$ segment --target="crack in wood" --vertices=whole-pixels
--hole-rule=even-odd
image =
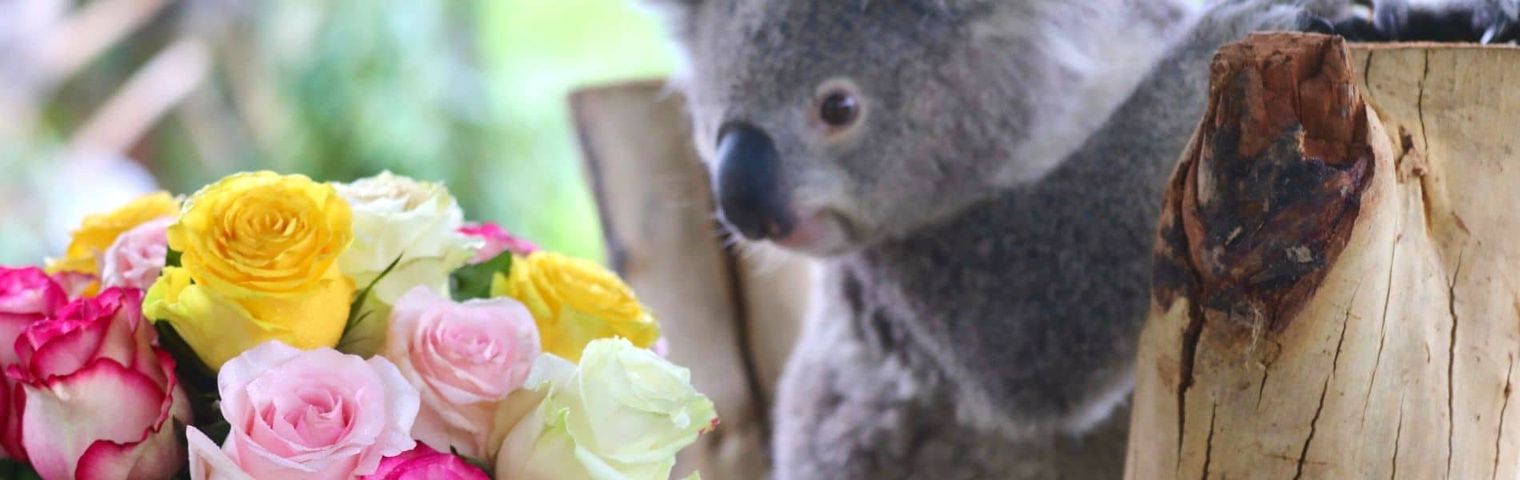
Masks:
[[[1338,369],[1338,363],[1344,342],[1347,325],[1353,309],[1355,300],[1362,284],[1363,283],[1359,281],[1351,293],[1341,325],[1341,329],[1332,361],[1332,368],[1330,374],[1332,378]]]
[[[1465,247],[1459,254],[1449,286],[1448,297],[1448,307],[1451,318],[1451,324],[1448,354],[1447,385],[1448,430],[1447,439],[1448,446],[1446,466],[1446,478],[1450,478],[1454,448],[1455,429],[1454,396],[1454,370],[1455,352],[1459,320],[1455,306],[1457,300],[1455,287],[1462,269],[1465,252]]]
[[[1398,235],[1391,248],[1387,279],[1384,286],[1385,292],[1385,301],[1382,309],[1378,348],[1376,352],[1374,365],[1371,371],[1370,378],[1364,397],[1362,412],[1362,425],[1365,426],[1367,408],[1370,403],[1370,396],[1375,385],[1386,340],[1386,330],[1389,308],[1391,304],[1391,295],[1394,290],[1393,286],[1394,272],[1397,266],[1396,260],[1399,247],[1403,235]]]
[[[1215,421],[1218,403],[1212,403],[1209,427],[1209,431],[1206,440],[1206,447],[1203,468],[1202,479],[1207,480],[1209,477],[1209,473],[1212,457],[1212,451],[1215,428]]]
[[[1294,480],[1302,478],[1308,452],[1317,430],[1317,423],[1322,413],[1330,379],[1330,375],[1328,374],[1324,383],[1316,410],[1310,424],[1310,429],[1301,449],[1297,462],[1296,471]]]
[[[1404,405],[1405,397],[1401,392],[1399,407],[1399,415],[1396,425],[1396,433],[1394,441],[1394,448],[1390,464],[1391,466],[1391,471],[1389,479],[1392,480],[1397,477],[1397,470],[1399,449],[1402,431],[1402,423],[1404,412]]]
[[[1504,434],[1505,417],[1510,397],[1512,386],[1512,380],[1514,361],[1514,354],[1507,355],[1508,361],[1508,365],[1506,371],[1506,380],[1505,385],[1502,391],[1503,401],[1499,415],[1499,420],[1495,442],[1494,457],[1491,479],[1496,480],[1499,470],[1499,464],[1502,452],[1502,441]]]

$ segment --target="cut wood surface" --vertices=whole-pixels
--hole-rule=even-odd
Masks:
[[[808,266],[800,260],[766,256],[764,265],[726,249],[716,222],[705,169],[695,152],[680,97],[665,91],[659,82],[642,82],[579,91],[570,100],[586,160],[587,175],[597,199],[611,262],[655,315],[668,341],[671,361],[691,369],[695,386],[714,400],[721,419],[719,427],[683,453],[676,479],[697,468],[705,479],[768,479],[769,408],[776,380],[798,332],[807,297]]]
[[[1339,39],[1314,35],[1258,35],[1220,50],[1213,67],[1209,109],[1170,184],[1161,221],[1152,309],[1142,336],[1127,471],[1129,479],[1204,478],[1308,478],[1515,479],[1520,472],[1520,419],[1509,405],[1520,338],[1520,138],[1513,134],[1520,112],[1520,49],[1508,47],[1343,44]]]

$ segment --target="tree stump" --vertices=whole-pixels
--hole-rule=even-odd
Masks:
[[[1339,38],[1297,34],[1259,35],[1221,49],[1212,67],[1209,108],[1169,185],[1159,229],[1152,308],[1141,338],[1127,470],[1128,479],[1205,478],[1516,478],[1520,464],[1520,418],[1509,408],[1520,327],[1520,138],[1512,134],[1520,115],[1520,48],[1411,44],[1344,44]]]
[[[592,188],[596,196],[611,261],[660,323],[673,361],[691,369],[693,384],[715,402],[722,424],[682,453],[675,479],[696,468],[709,480],[768,479],[769,410],[782,366],[799,331],[808,296],[809,268],[804,260],[788,257],[747,258],[725,247],[725,240],[715,219],[706,170],[693,146],[681,97],[664,91],[662,81],[628,83],[577,91],[570,99]]]

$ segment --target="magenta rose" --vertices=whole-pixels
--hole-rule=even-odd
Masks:
[[[233,428],[220,449],[194,427],[188,429],[192,479],[286,478],[319,479],[348,479],[374,473],[383,458],[411,450],[416,445],[409,435],[418,407],[418,393],[389,361],[379,356],[368,360],[329,349],[302,351],[279,342],[266,342],[225,363],[218,375],[221,414]]]
[[[376,472],[363,478],[366,480],[489,480],[488,476],[481,470],[455,455],[439,452],[420,442],[413,450],[383,460]]]
[[[421,408],[411,434],[418,440],[440,450],[456,449],[460,454],[475,458],[492,457],[504,433],[493,428],[498,405],[512,392],[522,387],[540,351],[538,331],[530,312],[514,299],[502,298],[457,303],[419,286],[399,298],[392,313],[384,355],[392,360],[411,384],[421,392]]]
[[[18,268],[0,267],[0,372],[19,361],[13,345],[25,328],[51,315],[67,303],[67,293],[42,270],[34,267]],[[0,445],[4,451],[4,457],[25,461],[27,457],[21,443],[20,431],[21,427],[20,407],[24,400],[24,391],[19,385],[0,375]]]
[[[502,253],[508,251],[520,256],[525,256],[539,249],[532,242],[513,236],[498,225],[490,222],[482,223],[468,223],[458,229],[459,233],[468,237],[479,238],[485,242],[483,247],[477,251],[475,256],[470,260],[469,264],[477,264],[486,262],[498,256]]]
[[[159,276],[165,265],[168,250],[166,230],[177,220],[173,217],[167,217],[144,223],[125,232],[116,239],[100,258],[101,286],[106,287],[128,287],[146,291]]]
[[[0,267],[0,365],[14,365],[18,360],[15,350],[11,347],[24,328],[52,314],[69,301],[65,290],[42,270],[37,268],[19,268]]]
[[[54,316],[26,327],[14,344],[19,362],[7,371],[11,381],[18,383],[24,393],[20,403],[22,445],[33,467],[44,478],[166,478],[180,469],[186,456],[176,437],[173,419],[187,424],[191,420],[189,404],[174,375],[175,360],[155,345],[156,333],[141,313],[142,292],[136,290],[112,288],[93,298],[79,300],[62,307]]]

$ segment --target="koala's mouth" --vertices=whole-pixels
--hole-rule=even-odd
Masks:
[[[850,224],[845,217],[831,210],[821,210],[799,215],[796,225],[786,237],[772,239],[773,243],[786,249],[814,256],[832,256],[842,254],[851,250],[856,237]]]

